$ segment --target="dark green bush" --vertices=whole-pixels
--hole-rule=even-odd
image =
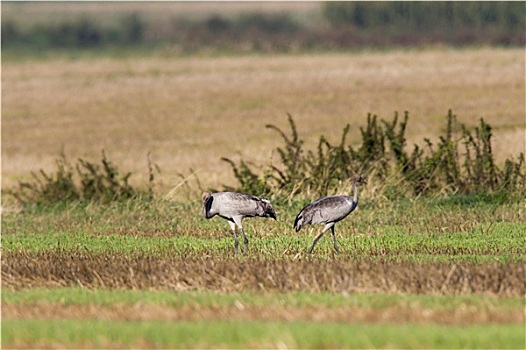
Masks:
[[[407,151],[405,133],[409,117],[407,111],[401,121],[397,113],[391,122],[383,120],[379,123],[377,117],[368,115],[366,127],[361,127],[361,144],[356,148],[347,144],[346,139],[349,129],[349,124],[344,128],[340,142],[336,145],[331,144],[321,135],[315,152],[304,150],[304,142],[299,138],[293,119],[289,114],[290,136],[274,125],[266,125],[270,129],[277,131],[285,145],[276,149],[280,157],[278,166],[273,165],[264,170],[261,176],[241,159],[239,166],[229,159],[224,158],[232,167],[240,186],[232,189],[269,196],[293,196],[303,193],[312,193],[322,196],[341,186],[355,173],[360,173],[385,184],[383,191],[385,196],[390,197],[404,195],[415,196],[441,193],[462,194],[505,192],[523,192],[526,188],[526,177],[523,153],[515,160],[507,159],[502,170],[495,164],[491,144],[491,127],[481,119],[480,126],[471,131],[464,125],[458,125],[455,115],[449,110],[445,135],[440,136],[436,146],[428,139],[424,139],[425,149],[415,144],[411,152]],[[406,194],[403,189],[409,189]]]
[[[101,24],[94,18],[84,15],[71,18],[66,18],[60,21],[51,23],[37,23],[30,27],[22,29],[16,22],[12,20],[2,21],[2,48],[19,47],[34,47],[39,49],[50,48],[63,48],[67,49],[78,48],[94,48],[115,45],[125,46],[143,44],[146,25],[138,14],[125,15],[113,22],[111,26]]]
[[[412,30],[418,30],[427,32],[447,29],[452,30],[471,28],[478,30],[490,29],[504,32],[510,30],[524,31],[526,6],[522,2],[494,1],[450,2],[446,1],[440,2],[417,1],[413,2],[401,1],[359,2],[325,2],[323,9],[324,17],[335,26],[350,25],[361,29],[382,28]]]
[[[290,33],[299,29],[299,25],[294,21],[290,15],[285,13],[271,14],[267,14],[255,12],[241,16],[233,22],[233,27],[242,32],[253,30],[263,33]]]
[[[105,152],[102,152],[101,164],[79,159],[75,165],[71,164],[63,153],[56,161],[56,170],[54,174],[48,174],[42,170],[38,172],[32,172],[32,181],[19,181],[18,188],[7,190],[6,194],[12,196],[24,207],[35,205],[51,205],[59,203],[86,202],[108,203],[115,201],[122,201],[138,197],[149,199],[153,199],[154,170],[149,160],[149,186],[147,190],[135,188],[129,184],[130,172],[121,175],[118,169],[106,156]]]

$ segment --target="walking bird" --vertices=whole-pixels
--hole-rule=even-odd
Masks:
[[[233,192],[223,192],[213,193],[205,192],[202,194],[203,206],[203,214],[206,219],[209,219],[216,215],[228,220],[231,229],[235,240],[235,253],[237,254],[239,242],[236,232],[236,224],[243,236],[244,243],[243,254],[246,254],[248,240],[242,226],[242,222],[244,218],[257,216],[262,217],[269,217],[276,220],[276,214],[271,202],[267,199],[245,194]]]
[[[312,245],[309,251],[311,254],[318,241],[328,229],[331,229],[334,242],[334,248],[338,253],[339,251],[334,230],[334,225],[349,215],[358,205],[358,191],[356,185],[358,183],[366,183],[365,179],[360,175],[354,175],[351,179],[353,191],[353,198],[341,195],[335,196],[329,196],[321,198],[309,204],[302,209],[297,216],[294,223],[295,230],[298,231],[307,224],[316,224],[321,223],[326,225],[322,231],[316,236]]]

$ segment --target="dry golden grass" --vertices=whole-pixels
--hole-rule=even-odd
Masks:
[[[253,259],[242,260],[216,257],[205,255],[198,257],[157,257],[149,255],[133,256],[111,252],[95,254],[72,250],[58,250],[35,253],[20,250],[6,253],[2,262],[2,288],[13,290],[32,288],[50,288],[77,287],[93,289],[128,289],[186,291],[212,291],[220,293],[248,292],[255,293],[286,293],[297,292],[320,293],[387,293],[468,295],[473,294],[500,297],[518,297],[524,295],[526,286],[523,280],[525,266],[521,263],[496,263],[478,264],[465,262],[461,263],[424,263],[417,262],[393,263],[372,260],[356,261],[353,257],[322,260],[309,258],[294,260],[273,258],[273,260]]]
[[[203,305],[199,304],[179,306],[154,305],[145,303],[140,303],[132,305],[122,304],[111,305],[47,303],[29,304],[15,304],[5,303],[2,310],[4,319],[66,319],[74,315],[76,319],[84,319],[142,321],[154,321],[158,320],[171,321],[226,320],[224,321],[240,320],[248,322],[259,320],[271,322],[282,321],[290,322],[297,321],[334,322],[405,323],[426,323],[466,325],[475,324],[518,323],[524,320],[523,314],[518,310],[505,310],[477,309],[468,305],[464,305],[453,312],[446,310],[429,309],[412,305],[394,305],[380,309],[376,308],[351,306],[340,306],[336,308],[328,308],[324,306],[310,307],[297,307],[278,305],[244,305],[239,302],[236,306]]]
[[[336,143],[346,123],[351,123],[350,142],[359,142],[359,126],[363,126],[368,112],[390,120],[395,112],[409,111],[408,143],[421,142],[424,137],[436,137],[444,128],[446,111],[451,108],[458,116],[460,122],[475,126],[481,116],[494,128],[494,149],[498,162],[524,151],[525,124],[525,57],[523,49],[498,49],[488,48],[457,50],[436,48],[427,50],[330,54],[202,58],[157,57],[134,59],[100,59],[6,62],[2,63],[2,164],[3,186],[10,186],[34,169],[54,170],[54,160],[62,149],[73,160],[79,157],[99,161],[102,148],[121,169],[137,172],[134,181],[144,181],[147,171],[146,154],[151,151],[153,161],[160,166],[162,184],[169,190],[182,180],[176,173],[190,174],[193,168],[204,187],[220,187],[224,184],[236,184],[229,165],[219,160],[224,156],[235,160],[242,158],[264,165],[277,156],[271,151],[282,142],[276,133],[263,127],[270,123],[287,129],[286,112],[292,114],[308,147],[313,147],[321,133]]]

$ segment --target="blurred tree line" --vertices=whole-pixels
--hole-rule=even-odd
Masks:
[[[526,6],[524,2],[488,1],[474,1],[470,2],[454,1],[431,2],[427,1],[394,1],[392,2],[326,2],[323,8],[325,18],[332,24],[337,26],[350,25],[360,29],[389,28],[395,30],[424,31],[455,30],[471,28],[478,30],[499,30],[503,32],[510,31],[525,32],[525,10]]]
[[[110,46],[132,47],[137,46],[176,47],[178,51],[191,53],[204,49],[213,49],[227,51],[278,51],[283,52],[305,50],[350,49],[368,47],[389,47],[427,45],[433,44],[522,46],[526,43],[525,2],[492,2],[479,1],[467,2],[415,2],[393,1],[389,2],[326,2],[321,7],[324,23],[299,23],[289,12],[273,13],[245,13],[233,18],[211,13],[208,17],[193,20],[182,17],[174,17],[168,23],[150,20],[138,13],[123,13],[121,17],[109,23],[104,23],[97,18],[84,15],[66,17],[52,22],[23,25],[2,14],[2,49],[23,48],[36,50],[62,48],[102,48]]]

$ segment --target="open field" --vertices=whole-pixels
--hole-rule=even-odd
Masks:
[[[460,326],[427,325],[407,323],[401,325],[372,323],[350,323],[326,322],[322,328],[318,322],[292,321],[252,321],[248,323],[244,321],[216,320],[203,322],[197,321],[139,321],[92,320],[84,321],[49,320],[45,322],[12,320],[11,328],[23,330],[16,335],[7,334],[7,341],[13,340],[12,348],[25,349],[29,346],[60,348],[70,347],[79,348],[212,348],[314,348],[322,349],[345,348],[405,348],[409,349],[428,348],[442,348],[493,349],[498,348],[521,349],[523,345],[523,324],[497,325],[499,324]],[[42,342],[43,338],[51,339],[54,343]]]
[[[418,296],[370,294],[342,295],[297,293],[260,295],[234,293],[226,295],[211,293],[171,293],[140,291],[92,291],[75,288],[48,291],[38,290],[16,293],[4,292],[4,317],[8,318],[10,328],[2,335],[6,342],[20,348],[48,338],[63,346],[112,347],[146,346],[151,347],[208,347],[223,344],[234,347],[318,347],[354,347],[377,348],[394,347],[415,348],[434,344],[440,348],[497,348],[505,344],[510,348],[521,348],[523,315],[517,311],[523,304],[521,298],[487,299],[478,297]],[[82,319],[63,321],[73,314]],[[39,333],[31,331],[31,327],[38,327]],[[37,319],[47,319],[45,325]]]
[[[282,56],[260,56],[201,58],[155,57],[135,59],[61,59],[44,61],[2,62],[2,164],[3,186],[10,186],[33,170],[51,170],[61,149],[71,158],[99,159],[102,148],[123,169],[138,172],[131,180],[141,182],[146,175],[146,154],[151,151],[153,161],[161,168],[161,186],[169,190],[181,182],[180,172],[194,181],[193,170],[204,187],[221,188],[223,184],[234,185],[234,179],[229,166],[219,158],[243,159],[266,165],[278,156],[271,152],[281,141],[276,133],[263,127],[267,124],[287,126],[286,113],[291,113],[307,146],[313,147],[322,133],[332,142],[337,142],[346,123],[351,123],[349,142],[357,142],[368,112],[390,120],[395,112],[409,111],[408,144],[421,143],[425,137],[433,139],[445,126],[447,110],[451,108],[462,123],[475,126],[481,116],[494,128],[494,154],[499,162],[524,150],[525,66],[523,49],[480,49],[468,50],[437,49],[408,51]]]
[[[418,205],[393,207],[364,206],[352,214],[352,218],[339,224],[336,230],[342,253],[335,255],[330,237],[324,237],[310,257],[306,251],[319,227],[310,227],[297,233],[292,228],[294,214],[301,203],[289,206],[281,204],[277,222],[261,219],[247,220],[246,229],[250,240],[247,257],[235,257],[232,237],[225,222],[219,218],[204,220],[200,215],[200,203],[175,204],[163,201],[147,206],[140,204],[82,207],[61,211],[49,211],[8,215],[3,218],[3,250],[2,279],[4,288],[23,290],[28,286],[55,287],[118,288],[173,290],[211,290],[221,292],[284,292],[299,291],[347,293],[352,292],[397,292],[427,294],[462,294],[469,293],[519,297],[526,287],[520,277],[524,272],[526,249],[524,245],[525,213],[521,199],[510,197],[507,204],[481,203],[475,207],[419,201]]]
[[[220,161],[221,156],[267,164],[278,156],[272,152],[280,143],[279,135],[263,127],[267,124],[287,126],[286,112],[291,112],[308,147],[313,147],[322,133],[331,141],[337,141],[345,124],[351,122],[350,143],[358,140],[368,112],[389,120],[395,111],[409,111],[408,143],[421,142],[426,137],[433,139],[444,130],[447,110],[451,108],[461,122],[474,127],[482,116],[494,129],[494,152],[498,163],[525,150],[524,50],[486,48],[458,50],[436,48],[423,50],[278,56],[210,57],[179,57],[155,55],[133,59],[70,57],[2,63],[2,190],[8,188],[38,169],[54,172],[54,162],[62,149],[69,158],[99,159],[102,148],[122,171],[134,171],[133,182],[146,183],[148,151],[159,168],[154,201],[130,201],[105,205],[86,203],[16,209],[11,198],[2,198],[2,348],[188,348],[195,347],[262,348],[524,348],[526,247],[524,195],[517,194],[491,194],[391,201],[375,194],[374,183],[360,191],[360,207],[336,228],[341,254],[334,254],[330,235],[324,236],[311,256],[306,253],[319,227],[309,227],[297,233],[291,227],[296,213],[312,198],[295,198],[275,203],[278,220],[251,219],[244,222],[250,243],[247,256],[233,256],[233,239],[224,220],[201,218],[200,189],[235,184],[229,165]],[[189,180],[183,187],[181,173]]]
[[[525,251],[525,214],[522,199],[510,197],[502,204],[489,197],[483,202],[425,201],[363,205],[337,229],[341,253],[334,254],[330,237],[322,239],[311,257],[305,253],[319,227],[294,233],[291,226],[294,214],[303,203],[281,204],[278,222],[261,219],[248,220],[245,226],[250,242],[247,256],[233,257],[233,240],[224,221],[220,219],[205,220],[200,217],[200,203],[184,202],[126,203],[103,206],[91,205],[60,209],[46,208],[24,213],[4,215],[2,226],[2,282],[3,346],[17,348],[39,347],[72,348],[145,347],[240,347],[347,348],[351,347],[406,348],[521,348],[524,337]]]

